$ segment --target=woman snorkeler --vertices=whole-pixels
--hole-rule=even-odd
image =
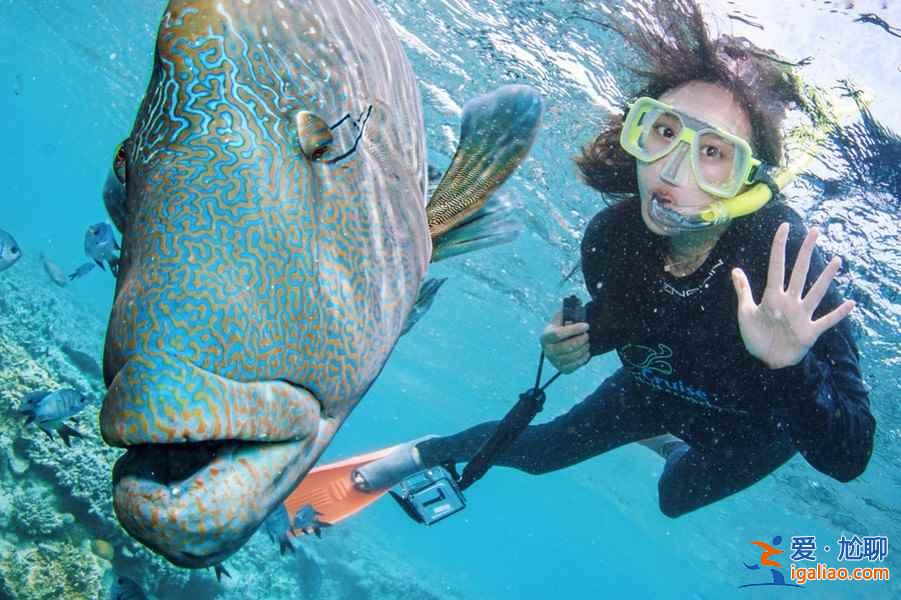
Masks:
[[[684,1],[655,1],[646,13],[657,16],[659,28],[632,30],[616,27],[644,64],[635,73],[643,86],[623,118],[611,118],[575,161],[586,184],[617,201],[590,220],[581,245],[583,274],[591,300],[586,306],[587,322],[563,325],[558,312],[539,338],[547,358],[563,373],[572,373],[593,357],[616,349],[623,366],[569,412],[549,422],[529,427],[493,462],[537,475],[564,468],[630,442],[640,442],[663,455],[667,463],[658,484],[660,511],[673,518],[750,487],[799,452],[814,468],[844,483],[862,474],[870,458],[875,424],[858,365],[858,352],[846,317],[855,305],[841,298],[833,282],[841,260],[826,261],[816,246],[817,230],[806,232],[800,216],[777,197],[756,212],[730,221],[703,219],[703,212],[745,192],[767,165],[779,164],[782,152],[781,128],[787,109],[801,105],[798,89],[786,63],[737,37],[711,39],[696,3]],[[381,490],[426,467],[470,460],[498,425],[490,421],[450,436],[424,438],[403,444],[382,458],[359,467],[353,475],[358,489]]]

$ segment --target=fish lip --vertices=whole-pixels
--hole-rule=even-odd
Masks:
[[[231,440],[220,442],[202,442],[183,444],[146,444],[133,446],[117,460],[113,470],[113,505],[120,523],[132,536],[179,567],[188,568],[203,568],[218,564],[243,546],[282,498],[274,492],[279,486],[282,470],[278,469],[269,479],[260,482],[259,488],[237,487],[232,484],[239,464],[229,462],[232,456],[248,449],[263,456],[255,458],[258,464],[266,463],[268,451],[286,448],[295,455],[301,455],[299,442],[244,442]],[[174,462],[171,454],[173,450],[182,456],[197,461],[184,471],[170,469]]]
[[[126,361],[114,376],[101,410],[101,430],[107,443],[127,449],[113,468],[113,496],[115,512],[122,526],[134,537],[175,564],[189,569],[215,565],[242,546],[315,460],[322,436],[337,428],[332,419],[327,419],[318,396],[304,386],[284,379],[239,382],[206,371],[170,355],[153,367],[165,370],[135,368],[148,361],[143,358]],[[218,392],[243,394],[257,402],[261,411],[254,413],[243,407],[243,417],[227,424],[194,426],[178,431],[167,425],[142,429],[129,426],[129,411],[145,410],[163,420],[168,408],[182,402],[190,409],[200,393],[215,396],[210,390],[195,387],[209,381]],[[192,392],[153,387],[173,396],[162,400],[148,396],[145,384],[169,381],[187,381]],[[216,397],[201,404],[216,406]],[[223,396],[217,402],[226,405],[231,399]],[[283,426],[293,416],[293,426]],[[142,379],[157,374],[157,379]]]
[[[283,378],[264,380],[241,381],[222,376],[172,355],[160,355],[152,358],[134,357],[124,362],[112,378],[100,414],[101,433],[108,444],[124,448],[144,444],[171,444],[197,442],[238,440],[263,442],[305,439],[316,432],[316,422],[326,416],[324,406],[315,392],[302,384]]]

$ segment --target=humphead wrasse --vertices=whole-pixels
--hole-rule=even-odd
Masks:
[[[460,145],[449,168],[428,203],[426,138],[416,79],[393,28],[368,0],[172,0],[161,21],[150,82],[130,134],[117,153],[103,196],[123,239],[116,293],[106,339],[103,370],[108,389],[101,414],[101,431],[108,444],[128,448],[113,472],[115,511],[125,530],[179,566],[215,566],[241,546],[309,471],[381,370],[413,310],[429,261],[510,239],[509,222],[486,201],[527,155],[539,125],[543,102],[530,87],[509,85],[465,105]]]

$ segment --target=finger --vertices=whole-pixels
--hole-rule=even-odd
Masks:
[[[766,287],[773,290],[784,291],[784,283],[785,248],[790,226],[788,223],[781,224],[773,238],[769,263]]]
[[[792,271],[788,289],[788,293],[793,297],[800,298],[808,275],[811,257],[818,235],[818,229],[812,228],[808,233],[800,249],[794,265]]]
[[[540,337],[541,344],[544,345],[548,343],[552,343],[558,340],[556,333],[557,329],[562,326],[562,311],[557,311],[552,317],[549,323],[547,324]]]
[[[572,355],[586,351],[589,346],[588,335],[583,335],[556,344],[548,349],[555,355],[566,361]]]
[[[747,310],[756,307],[748,280],[743,270],[739,268],[732,269],[732,278],[738,301],[738,306],[739,310]]]
[[[826,294],[834,278],[841,266],[841,259],[835,256],[827,265],[803,299],[803,303],[809,314],[811,314],[815,311]]]
[[[840,322],[850,314],[857,304],[852,300],[847,300],[831,312],[825,315],[819,319],[813,322],[814,330],[817,337]]]
[[[574,371],[582,366],[587,363],[590,358],[590,355],[586,353],[586,354],[571,361],[564,362],[557,365],[558,370],[566,374],[570,373]]]
[[[582,334],[586,334],[589,329],[588,323],[581,322],[563,326],[550,324],[545,329],[540,339],[543,346],[548,346]]]

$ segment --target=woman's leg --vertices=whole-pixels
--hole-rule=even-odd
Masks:
[[[725,444],[715,451],[701,451],[683,443],[669,453],[664,471],[658,483],[660,509],[667,516],[676,517],[726,497],[750,486],[789,460],[797,450],[787,436],[774,437],[762,436],[762,440],[755,444]]]
[[[547,423],[529,426],[494,463],[534,474],[540,474],[567,467],[627,443],[665,433],[660,414],[660,403],[639,389],[624,370],[620,369],[600,385],[598,389],[566,413]],[[495,421],[481,424],[453,435],[428,439],[417,444],[420,460],[426,467],[451,462],[468,462],[494,431],[499,422]]]

